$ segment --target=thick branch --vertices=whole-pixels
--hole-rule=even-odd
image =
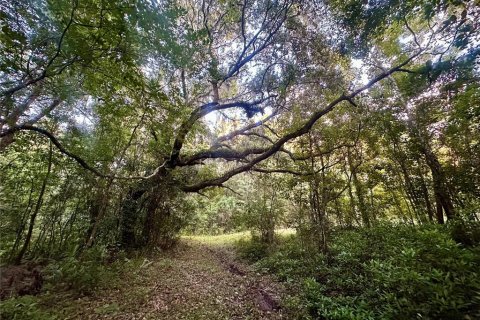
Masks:
[[[57,148],[60,152],[69,157],[73,159],[84,168],[90,171],[96,175],[100,177],[108,177],[103,174],[96,169],[89,165],[85,160],[78,156],[65,149],[54,135],[48,131],[44,129],[27,124],[19,126],[15,126],[10,129],[0,133],[0,138],[8,135],[18,131],[24,130],[37,132],[47,137]]]
[[[199,161],[207,159],[214,159],[237,160],[241,160],[246,159],[247,156],[255,154],[261,154],[269,149],[267,148],[249,148],[251,149],[246,149],[242,151],[230,150],[231,149],[208,150],[204,151],[196,154],[183,160],[178,161],[177,166],[186,166],[191,165],[198,164]]]
[[[53,100],[52,103],[39,112],[38,114],[30,118],[26,123],[27,124],[32,125],[36,123],[46,116],[56,108],[62,101],[62,100],[57,98]]]
[[[339,160],[331,164],[323,166],[320,168],[316,170],[307,172],[296,171],[288,169],[271,168],[265,168],[255,167],[250,170],[252,171],[262,173],[279,173],[290,174],[298,176],[311,176],[317,174],[322,171],[330,168],[340,163],[343,160]]]
[[[298,176],[309,176],[314,174],[310,172],[302,172],[286,169],[272,169],[258,168],[254,168],[250,170],[252,171],[262,173],[270,174],[271,173],[275,173],[290,174]]]
[[[178,159],[180,155],[180,152],[183,146],[186,135],[189,133],[196,121],[208,114],[214,111],[223,110],[234,108],[242,108],[247,110],[258,105],[271,98],[273,96],[270,96],[251,102],[239,101],[225,104],[211,103],[206,104],[199,107],[192,112],[190,116],[180,127],[177,135],[174,141],[173,147],[168,165],[170,167],[175,167],[178,163]]]
[[[5,137],[19,131],[33,131],[41,134],[47,137],[57,148],[61,153],[75,160],[80,166],[96,175],[97,176],[102,178],[121,179],[125,180],[134,179],[138,179],[140,180],[153,178],[166,164],[167,160],[161,165],[154,170],[153,173],[147,176],[136,176],[122,177],[111,175],[107,175],[102,173],[87,163],[84,159],[77,155],[67,150],[58,140],[52,133],[44,129],[28,124],[13,127],[0,133],[0,138]]]
[[[214,146],[221,143],[222,142],[229,140],[250,130],[263,125],[268,121],[278,114],[279,109],[278,108],[268,116],[263,119],[253,123],[246,125],[243,127],[228,134],[218,137],[213,144]]]
[[[344,101],[350,101],[359,94],[375,85],[378,82],[388,77],[409,63],[419,55],[423,51],[419,51],[399,65],[381,74],[374,78],[365,85],[355,90],[347,95],[344,94],[334,100],[323,109],[314,113],[304,125],[292,132],[287,134],[282,137],[266,151],[262,154],[254,158],[250,162],[229,171],[219,177],[200,182],[192,185],[183,186],[182,189],[187,192],[194,192],[210,186],[218,186],[230,179],[231,177],[251,169],[257,164],[273,155],[277,152],[282,149],[283,145],[288,142],[309,132],[316,122],[322,117],[330,112],[339,104]]]

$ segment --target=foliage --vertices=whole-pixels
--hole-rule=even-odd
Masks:
[[[301,282],[307,310],[315,317],[338,318],[476,316],[478,280],[474,273],[479,235],[477,224],[480,212],[480,114],[478,1],[439,0],[253,1],[14,0],[0,3],[0,256],[2,262],[20,264],[38,259],[51,261],[46,271],[48,290],[70,290],[79,295],[94,293],[113,278],[118,266],[108,260],[118,251],[147,253],[174,247],[181,232],[206,235],[249,230],[253,241],[241,243],[241,254],[291,283]],[[284,241],[275,236],[275,229],[295,226],[298,236]],[[97,314],[118,312],[115,304],[96,309]],[[37,306],[24,299],[34,314]]]
[[[238,222],[238,216],[242,214],[242,210],[240,208],[242,204],[242,200],[225,192],[222,190],[217,190],[209,193],[208,198],[202,197],[192,197],[191,201],[192,205],[190,214],[191,218],[188,225],[185,227],[184,232],[190,234],[208,234],[212,235],[217,234],[226,234],[246,229]]]
[[[82,295],[86,295],[94,293],[98,288],[107,286],[118,270],[115,269],[116,265],[107,264],[108,253],[105,248],[96,247],[83,253],[81,257],[69,256],[62,260],[57,262],[50,263],[44,271],[47,284],[45,289],[50,291],[57,290],[63,291],[67,290]]]
[[[325,255],[306,250],[297,236],[287,239],[271,253],[257,262],[258,268],[277,274],[283,280],[295,285],[301,297],[296,307],[303,308],[312,318],[345,319],[407,319],[422,318],[433,319],[474,318],[480,315],[480,279],[476,270],[480,264],[478,247],[466,248],[453,241],[448,228],[430,225],[415,227],[400,225],[385,224],[367,229],[349,230],[335,230],[330,249],[332,250]]]
[[[38,307],[39,299],[33,296],[26,295],[19,298],[14,298],[10,299],[0,302],[1,318],[7,320],[7,319],[16,320],[38,320],[59,319],[54,315],[47,312]]]
[[[241,257],[251,262],[255,262],[260,260],[266,256],[267,256],[269,251],[270,251],[271,245],[267,244],[262,241],[257,237],[253,237],[247,240],[242,239],[237,242],[237,249]]]

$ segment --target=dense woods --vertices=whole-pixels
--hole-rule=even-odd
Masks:
[[[121,264],[156,253],[174,251],[182,235],[214,235],[250,231],[251,239],[237,244],[238,253],[260,269],[286,282],[293,297],[282,308],[292,310],[286,318],[353,319],[472,319],[480,316],[480,247],[480,3],[476,0],[355,1],[287,0],[139,0],[0,0],[0,256],[4,270],[1,292],[6,319],[54,318],[32,299],[46,287],[55,292],[78,290],[83,295],[91,294],[103,282],[137,266]],[[26,289],[18,290],[9,269],[32,278]],[[275,231],[288,228],[294,235],[280,236]]]

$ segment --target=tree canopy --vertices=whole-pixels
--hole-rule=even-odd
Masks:
[[[470,319],[480,316],[478,261],[480,194],[480,4],[478,0],[111,0],[0,0],[0,259],[14,269],[22,265],[50,263],[50,282],[66,283],[84,293],[93,290],[114,259],[172,248],[182,234],[217,234],[252,231],[252,242],[240,245],[243,255],[301,289],[301,305],[312,318],[333,319],[415,318]],[[243,272],[221,252],[194,246],[186,251],[208,264],[205,254],[213,253],[235,275]],[[282,228],[294,229],[295,236],[280,241],[274,232]],[[186,263],[193,272],[204,272],[196,266]],[[42,278],[31,270],[33,280]],[[149,268],[146,259],[139,268]],[[0,300],[5,294],[0,285]]]
[[[227,199],[245,202],[260,214],[254,200],[238,196],[238,190],[263,187],[273,197],[267,186],[273,184],[285,191],[283,209],[296,203],[310,213],[310,226],[325,236],[329,225],[372,225],[385,218],[420,223],[478,215],[480,189],[479,140],[479,10],[476,1],[252,1],[200,1],[16,0],[1,4],[0,71],[1,229],[10,248],[3,253],[20,262],[26,253],[62,251],[64,245],[91,247],[95,242],[118,243],[125,247],[166,245],[195,216],[204,195],[211,197],[217,192]]]

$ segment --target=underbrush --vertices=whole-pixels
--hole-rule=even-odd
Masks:
[[[239,243],[239,252],[245,257],[255,262],[257,267],[263,271],[276,274],[280,279],[290,284],[298,294],[289,302],[299,318],[334,319],[480,319],[480,246],[474,244],[476,237],[475,230],[480,230],[479,225],[468,225],[459,232],[458,226],[440,226],[428,225],[417,227],[402,225],[382,225],[377,227],[353,230],[335,230],[330,237],[329,253],[323,254],[297,236],[287,237],[268,248],[254,241]],[[459,237],[470,241],[464,241],[468,246],[457,243]]]
[[[19,297],[11,298],[7,300],[0,302],[0,319],[30,320],[29,319],[41,320],[46,319],[44,320],[59,319],[56,316],[46,311],[39,305],[39,301],[38,297],[29,295]]]
[[[94,294],[100,290],[108,289],[116,285],[121,281],[123,276],[135,274],[135,271],[142,267],[143,260],[135,257],[129,259],[124,253],[116,253],[114,257],[109,251],[101,247],[96,247],[84,252],[80,257],[69,256],[61,260],[48,262],[41,272],[43,285],[38,295],[13,295],[4,301],[0,301],[0,319],[28,320],[33,319],[60,319],[64,317],[55,314],[59,311],[56,304],[64,299],[72,302],[77,298]],[[23,279],[15,279],[14,281],[26,281]]]

